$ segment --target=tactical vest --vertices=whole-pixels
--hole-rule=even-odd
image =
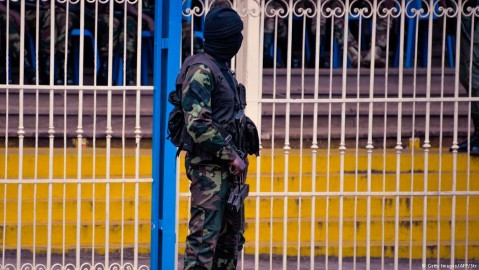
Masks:
[[[240,132],[235,125],[235,119],[238,114],[244,113],[244,109],[246,104],[244,95],[239,93],[240,89],[239,85],[232,73],[225,65],[218,62],[211,56],[207,54],[196,54],[186,58],[178,75],[176,81],[177,87],[182,85],[190,68],[195,65],[202,64],[206,66],[211,70],[214,80],[214,87],[211,96],[211,103],[212,112],[211,116],[213,121],[214,126],[218,129],[222,136],[229,144],[230,140],[236,147],[240,148],[239,141],[239,134]]]

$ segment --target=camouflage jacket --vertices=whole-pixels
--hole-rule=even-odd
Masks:
[[[186,75],[186,77],[182,85],[182,106],[185,117],[185,123],[188,133],[192,138],[197,151],[188,154],[192,164],[197,164],[201,162],[208,162],[207,158],[214,162],[220,160],[229,163],[235,159],[238,155],[234,145],[226,140],[217,127],[215,123],[213,114],[214,108],[212,108],[213,102],[213,95],[216,85],[214,76],[210,68],[203,64],[198,64],[190,67]],[[201,151],[207,155],[200,155]]]

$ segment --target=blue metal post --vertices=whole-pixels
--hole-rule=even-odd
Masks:
[[[181,15],[181,1],[173,0],[156,0],[155,5],[154,62],[153,124],[152,151],[153,158],[152,171],[153,182],[152,187],[152,219],[151,242],[151,269],[155,270],[160,269],[165,270],[174,269],[175,264],[176,242],[176,171],[171,168],[176,168],[176,149],[167,139],[167,120],[168,114],[172,107],[167,101],[167,94],[175,88],[175,79],[180,66]]]

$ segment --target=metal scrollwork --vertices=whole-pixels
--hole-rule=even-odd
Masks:
[[[467,0],[463,2],[463,5],[461,9],[462,11],[463,16],[468,16],[466,17],[473,16],[479,16],[479,8],[473,4],[472,6],[468,3],[476,0]],[[464,7],[468,6],[467,7],[467,8]]]
[[[190,17],[191,16],[192,18],[196,16],[197,17],[203,16],[205,13],[205,7],[202,1],[199,1],[200,6],[196,6],[192,8],[191,6],[189,7],[185,7],[184,6],[182,15],[186,17]],[[183,5],[184,5],[186,1],[184,0],[183,1]]]
[[[119,265],[121,264],[115,263],[114,263],[110,265],[109,270],[120,270],[123,268]]]
[[[296,2],[293,6],[293,13],[295,16],[312,18],[316,15],[317,11],[316,5],[314,1],[308,0],[303,0],[305,1],[300,1]]]
[[[134,268],[133,264],[129,263],[125,263],[123,267],[125,270],[133,270]]]
[[[321,15],[326,18],[337,17],[335,18],[343,17],[346,13],[346,8],[345,4],[341,1],[335,0],[326,0],[322,5],[320,11],[321,9]],[[332,9],[330,6],[333,2],[335,4]]]
[[[431,9],[428,2],[424,0],[421,1],[422,6],[420,8],[413,6],[412,6],[415,2],[413,1],[409,1],[406,6],[406,17],[411,18],[417,18],[426,19],[431,13]]]
[[[373,6],[370,1],[365,1],[353,0],[350,4],[350,15],[355,18],[371,18],[373,14]],[[359,7],[355,6],[355,5],[360,3],[364,5]]]
[[[277,17],[281,18],[285,18],[288,16],[289,12],[287,9],[288,5],[285,0],[275,1],[271,0],[266,3],[264,7],[265,11],[265,17],[272,18]],[[279,4],[279,2],[283,3],[283,5]],[[287,8],[285,10],[284,6],[285,7]]]
[[[378,16],[382,18],[389,18],[387,17],[395,18],[399,18],[401,14],[401,3],[397,0],[392,0],[392,5],[388,6],[386,5],[387,1],[381,1],[378,5]]]

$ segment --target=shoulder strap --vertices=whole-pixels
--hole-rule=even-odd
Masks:
[[[216,85],[221,84],[224,77],[222,72],[215,59],[209,55],[207,54],[196,54],[198,55],[194,55],[194,56],[189,63],[189,67],[198,64],[202,64],[207,66],[212,72]]]

